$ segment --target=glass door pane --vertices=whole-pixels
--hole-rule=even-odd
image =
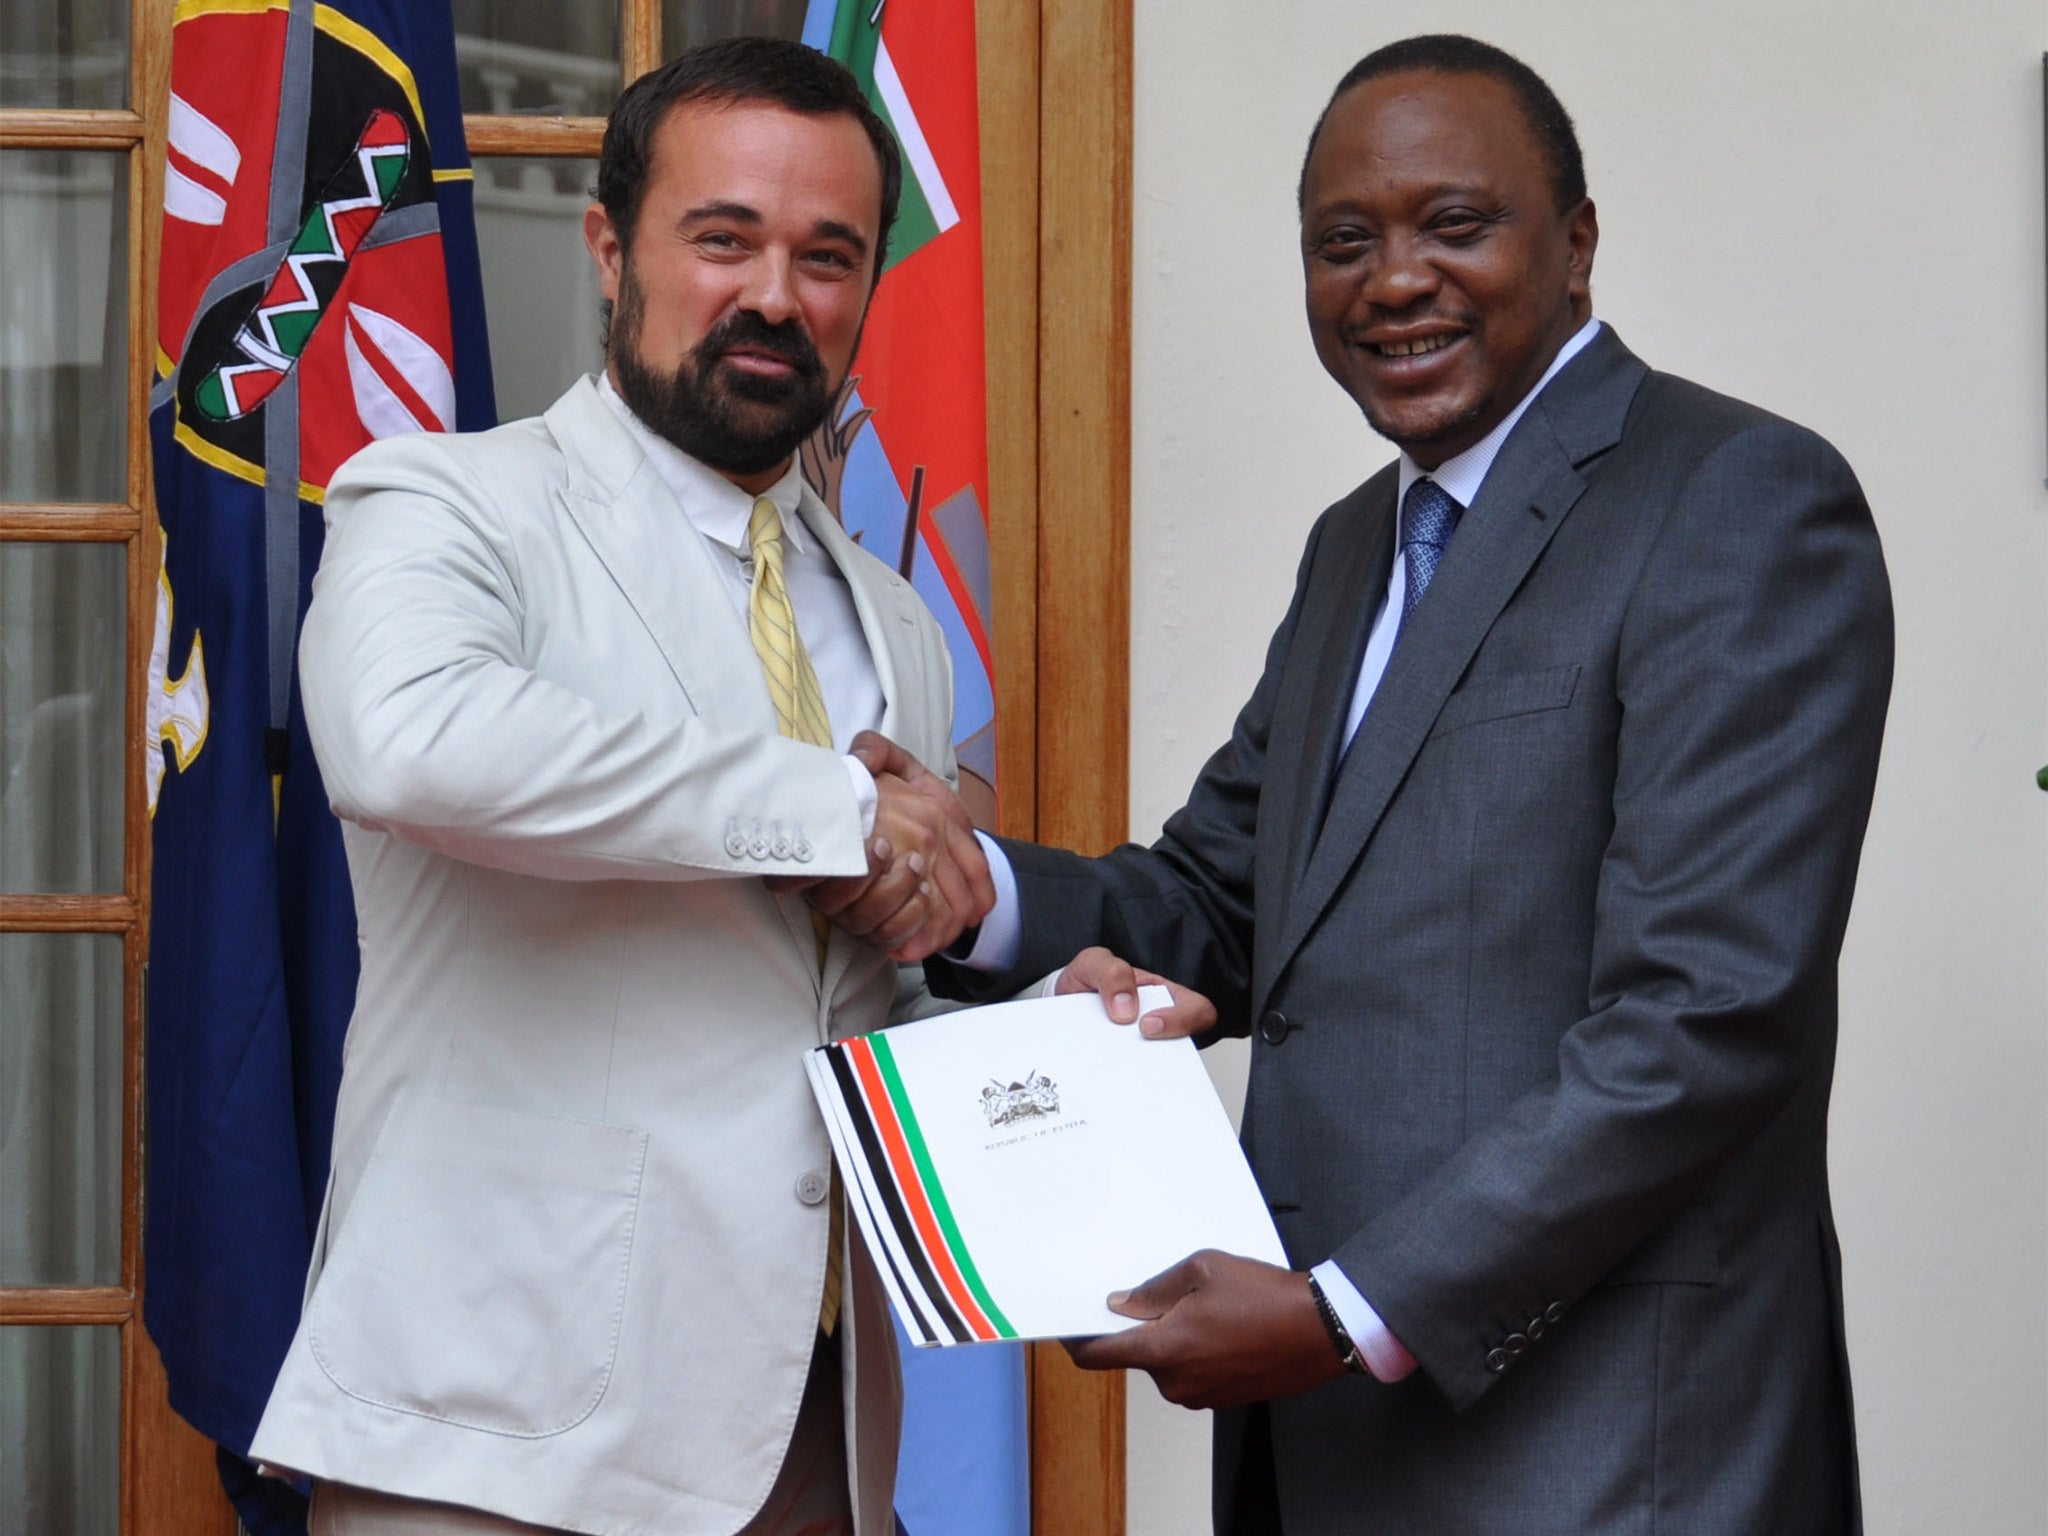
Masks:
[[[600,367],[599,289],[594,265],[582,241],[581,218],[591,201],[597,163],[575,158],[492,157],[476,160],[475,205],[496,396],[500,418],[507,421],[543,412],[576,377]]]
[[[469,114],[605,115],[620,88],[620,37],[618,7],[598,3],[536,4],[531,0],[453,0],[462,109]]]
[[[763,35],[795,40],[801,38],[807,6],[806,0],[663,0],[663,43],[665,56],[672,58],[690,46],[734,36]]]
[[[121,1283],[123,941],[117,935],[0,933],[0,1286],[115,1286]]]
[[[0,108],[120,109],[128,106],[129,0],[6,0],[0,7]]]
[[[119,1536],[120,1490],[120,1333],[117,1327],[16,1327],[0,1327],[0,1536]]]
[[[118,893],[123,889],[126,648],[126,550],[121,544],[0,543],[0,893]]]
[[[127,407],[127,158],[118,153],[32,150],[0,152],[0,502],[119,502],[126,499]]]

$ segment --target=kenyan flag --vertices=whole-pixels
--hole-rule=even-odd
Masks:
[[[889,255],[890,269],[960,223],[960,215],[896,63],[896,53],[907,51],[916,58],[921,49],[904,34],[919,33],[923,60],[944,71],[950,90],[964,89],[968,128],[974,129],[975,64],[971,15],[944,40],[943,58],[932,34],[941,30],[940,18],[927,13],[911,20],[908,7],[898,0],[887,43],[883,37],[889,6],[856,0],[839,0],[831,9],[831,34],[824,51],[849,66],[866,89],[870,101],[895,132],[904,154],[905,174],[901,204]],[[920,79],[920,92],[930,107],[931,80]],[[935,128],[944,128],[943,116],[935,110]]]
[[[848,64],[898,138],[905,172],[899,215],[846,398],[802,454],[807,477],[862,545],[909,578],[948,636],[955,677],[955,734],[963,797],[982,826],[995,826],[995,704],[990,639],[987,441],[976,53],[973,0],[810,0],[803,40]],[[988,1344],[978,1349],[904,1350],[905,1413],[896,1502],[900,1531],[910,1536],[1029,1536],[1029,1425],[1021,1346]]]
[[[984,826],[995,822],[994,691],[989,632],[990,591],[979,146],[973,5],[964,0],[812,0],[803,39],[848,64],[897,138],[905,167],[900,211],[846,399],[804,452],[806,476],[863,547],[903,573],[939,619],[951,648],[956,682],[955,731],[964,798]]]

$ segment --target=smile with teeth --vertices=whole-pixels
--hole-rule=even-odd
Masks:
[[[1399,358],[1423,355],[1442,349],[1458,338],[1453,334],[1442,334],[1427,337],[1372,344],[1371,350],[1382,357]]]

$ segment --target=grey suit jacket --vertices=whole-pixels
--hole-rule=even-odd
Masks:
[[[1395,547],[1392,467],[1329,509],[1315,528],[1258,688],[1157,845],[1091,860],[1014,843],[1027,950],[1011,977],[935,974],[939,990],[996,990],[1098,941],[1217,998],[1227,1031],[1254,1034],[1244,1143],[1297,1266],[1334,1256],[1422,1366],[1397,1388],[1350,1379],[1269,1407],[1286,1532],[1811,1535],[1858,1528],[1853,1432],[1824,1144],[1836,1031],[1836,969],[1875,773],[1892,663],[1889,591],[1869,508],[1841,457],[1810,432],[1646,367],[1606,330],[1547,387],[1512,433],[1401,637],[1358,736],[1338,761],[1346,705]],[[1239,1419],[1219,1419],[1219,1509],[1228,1509]]]

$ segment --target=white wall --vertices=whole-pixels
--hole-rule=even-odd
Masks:
[[[2048,1527],[2048,1109],[2048,800],[2031,781],[2048,752],[2048,432],[2044,432],[2042,0],[1706,0],[1686,7],[1597,0],[1563,6],[1475,0],[1136,0],[1132,831],[1152,835],[1250,690],[1315,512],[1392,456],[1315,364],[1303,324],[1292,190],[1306,131],[1343,68],[1375,45],[1418,30],[1464,30],[1517,51],[1548,77],[1578,121],[1603,232],[1594,281],[1596,308],[1645,359],[1810,423],[1840,446],[1865,480],[1887,546],[1899,615],[1899,659],[1884,766],[1849,943],[1832,1149],[1870,1530],[1874,1536],[2036,1536]],[[1183,1536],[1207,1529],[1207,1419],[1164,1406],[1142,1376],[1131,1381],[1130,1528],[1136,1536]]]

